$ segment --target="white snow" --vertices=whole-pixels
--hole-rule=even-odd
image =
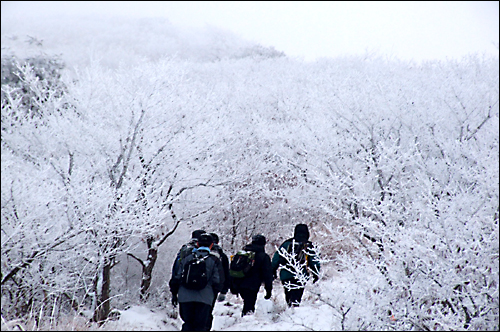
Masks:
[[[285,303],[283,288],[279,282],[274,282],[273,297],[269,300],[264,299],[265,292],[262,287],[258,295],[255,313],[241,317],[243,303],[241,297],[228,293],[225,301],[215,303],[212,331],[304,331],[308,330],[325,331],[335,330],[337,326],[335,321],[340,321],[332,315],[331,308],[327,305],[308,299],[308,291],[305,292],[301,306],[288,308]],[[162,308],[151,309],[146,306],[133,306],[128,309],[120,311],[120,318],[116,321],[109,322],[101,328],[105,330],[141,331],[171,331],[180,330],[183,322],[178,313],[178,308],[173,308],[169,302]]]

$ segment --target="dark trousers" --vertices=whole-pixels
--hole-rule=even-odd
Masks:
[[[240,294],[242,298],[244,303],[243,305],[242,316],[255,311],[255,305],[257,297],[258,291],[259,290],[244,289],[240,289],[239,295]]]
[[[293,279],[289,280],[282,281],[284,288],[284,290],[286,302],[289,307],[293,306],[298,307],[301,301],[304,291],[304,287],[297,288],[291,289],[287,289],[289,288],[284,286],[288,283],[291,283],[292,285],[296,285],[298,284],[296,280]]]
[[[210,328],[207,329],[212,308],[209,304],[198,302],[179,302],[179,310],[181,318],[184,322],[181,331],[209,331]]]
[[[210,314],[207,324],[207,329],[205,330],[209,331],[211,330],[213,322],[213,312],[215,305],[215,304],[217,300],[218,293],[215,293],[213,302],[212,303]]]

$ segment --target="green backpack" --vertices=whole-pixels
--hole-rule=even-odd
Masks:
[[[238,278],[244,278],[249,272],[253,266],[255,262],[255,252],[253,251],[240,250],[234,255],[231,258],[230,268],[229,273],[231,277]]]

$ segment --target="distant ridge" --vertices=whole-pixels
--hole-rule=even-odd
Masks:
[[[167,18],[139,18],[74,16],[68,17],[28,18],[24,21],[17,18],[3,18],[1,23],[2,31],[2,56],[13,53],[21,57],[42,53],[59,54],[69,67],[89,65],[91,61],[98,60],[102,65],[113,68],[123,65],[132,65],[140,62],[157,60],[163,57],[174,57],[180,60],[200,62],[210,62],[228,59],[255,58],[269,58],[285,56],[283,52],[278,51],[271,47],[265,47],[242,38],[229,31],[208,25],[202,28],[182,28],[173,26]]]

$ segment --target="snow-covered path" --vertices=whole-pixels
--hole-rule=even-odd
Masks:
[[[229,293],[225,301],[216,303],[212,331],[303,331],[307,330],[326,331],[335,330],[338,322],[332,314],[332,308],[326,304],[314,300],[314,296],[306,290],[301,307],[287,308],[285,304],[283,290],[279,282],[274,282],[273,297],[269,300],[264,300],[264,290],[259,291],[256,307],[256,313],[241,318],[242,299]],[[175,331],[181,329],[182,321],[178,315],[178,309],[173,309],[169,303],[165,308],[152,309],[142,306],[134,306],[121,312],[120,320],[110,322],[103,327],[104,330],[118,330],[127,331],[148,330]]]

